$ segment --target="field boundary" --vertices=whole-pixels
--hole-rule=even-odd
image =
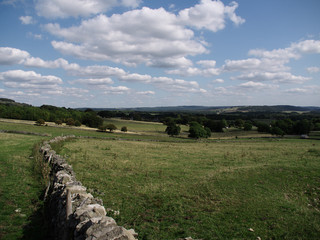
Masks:
[[[51,238],[64,240],[73,239],[90,239],[105,240],[112,239],[135,240],[138,234],[132,229],[128,230],[120,226],[118,226],[113,218],[106,216],[106,212],[101,199],[94,198],[78,180],[77,182],[72,166],[67,163],[66,160],[59,155],[52,149],[50,144],[56,142],[63,141],[76,136],[66,136],[62,137],[57,137],[49,141],[44,141],[39,151],[43,154],[43,160],[49,164],[51,168],[49,183],[45,195],[45,203],[48,215],[47,217],[51,219],[51,225],[49,226]]]

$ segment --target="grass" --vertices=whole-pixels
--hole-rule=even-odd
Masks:
[[[127,126],[131,134],[117,133],[104,133],[76,128],[35,126],[31,124],[0,119],[0,130],[22,131],[51,134],[46,139],[62,135],[70,135],[94,137],[99,139],[80,138],[56,146],[73,166],[78,178],[94,195],[103,199],[109,215],[115,218],[119,224],[129,228],[134,228],[139,234],[139,239],[174,239],[191,236],[195,239],[255,239],[259,236],[263,239],[320,239],[320,142],[315,140],[283,139],[264,139],[255,131],[245,132],[232,129],[224,133],[213,133],[212,140],[196,141],[184,138],[173,138],[161,133],[165,128],[163,124],[147,123],[142,124],[132,121],[111,120],[119,127]],[[40,141],[45,137],[0,133],[0,239],[41,239],[43,232],[41,214],[42,203],[39,199],[43,188],[40,179],[41,169],[37,169],[34,159],[29,158],[34,144]],[[114,214],[119,210],[120,214]]]
[[[65,143],[61,153],[68,156],[68,160],[73,166],[78,178],[94,195],[102,198],[110,215],[119,210],[121,214],[113,216],[119,224],[129,228],[134,228],[139,234],[139,239],[175,239],[190,236],[196,239],[255,239],[259,236],[263,239],[320,239],[320,210],[319,206],[320,182],[319,142],[311,140],[241,140],[187,143],[116,141],[80,139]],[[248,231],[251,227],[254,231]]]
[[[32,136],[13,134],[0,133],[0,239],[42,239],[45,230],[43,228],[42,201],[40,198],[44,186],[37,175],[35,159],[31,157],[33,145],[43,138],[36,136]]]

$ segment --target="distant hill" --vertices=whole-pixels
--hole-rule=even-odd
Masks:
[[[320,107],[307,106],[307,107],[296,106],[286,105],[276,105],[274,106],[179,106],[157,107],[150,107],[128,108],[91,108],[92,110],[97,111],[127,111],[150,112],[211,112],[221,113],[244,112],[306,112],[315,111],[320,112]],[[83,111],[88,108],[77,108]]]

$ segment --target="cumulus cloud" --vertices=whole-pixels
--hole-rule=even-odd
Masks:
[[[224,80],[222,79],[216,79],[211,81],[214,83],[224,83]]]
[[[18,19],[20,19],[21,23],[25,25],[34,24],[35,22],[33,18],[31,17],[33,16],[22,16]]]
[[[58,24],[46,24],[45,29],[53,35],[63,39],[62,41],[52,41],[52,45],[57,51],[83,59],[98,60],[108,60],[124,64],[130,66],[135,66],[139,64],[145,64],[149,66],[171,68],[183,68],[192,67],[192,62],[186,57],[206,53],[206,43],[194,37],[194,32],[187,27],[194,26],[198,28],[204,28],[213,31],[217,31],[225,28],[225,19],[229,18],[236,24],[243,23],[242,19],[235,15],[235,11],[238,5],[234,2],[229,6],[225,6],[221,1],[202,0],[200,3],[191,8],[185,9],[176,14],[169,12],[162,8],[156,9],[152,9],[145,7],[138,9],[125,12],[122,14],[114,14],[109,17],[102,14],[87,20],[83,20],[80,25],[67,28],[63,28]]]
[[[310,73],[315,73],[320,72],[320,68],[318,67],[311,67],[307,68],[307,71]]]
[[[124,14],[115,14],[110,17],[104,15],[100,15],[91,19],[83,21],[80,25],[69,28],[62,28],[57,24],[48,24],[45,28],[52,34],[65,39],[65,41],[53,41],[52,46],[57,50],[65,54],[72,55],[78,58],[96,60],[108,60],[125,64],[130,66],[134,66],[141,63],[147,63],[150,65],[163,65],[163,62],[170,65],[180,61],[185,65],[187,61],[183,57],[190,55],[202,54],[206,51],[205,47],[199,42],[193,39],[193,32],[185,28],[177,23],[175,15],[162,9],[152,9],[145,7],[144,8],[123,13]],[[177,60],[172,63],[168,62],[168,58]]]
[[[311,78],[301,76],[297,76],[292,74],[288,72],[250,72],[252,73],[243,74],[236,77],[232,77],[231,79],[245,80],[248,81],[272,81],[278,83],[296,83],[300,84],[311,79]]]
[[[310,77],[298,76],[290,73],[290,67],[287,66],[291,59],[299,59],[305,54],[316,54],[320,53],[320,41],[312,40],[307,40],[294,43],[292,43],[288,48],[276,49],[270,51],[259,49],[250,50],[248,54],[256,58],[251,58],[239,60],[226,60],[224,65],[221,68],[223,72],[239,72],[243,73],[230,79],[242,80],[255,82],[264,81],[272,81],[278,83],[292,83],[301,84],[311,79]],[[316,69],[309,68],[309,72]]]
[[[204,28],[212,31],[216,32],[225,28],[225,22],[226,18],[228,18],[237,25],[239,25],[245,22],[245,20],[235,14],[235,11],[238,6],[237,2],[232,2],[230,6],[226,6],[220,1],[205,0],[201,0],[201,2],[193,7],[185,9],[179,12],[179,19],[183,24],[194,27],[200,29]]]
[[[7,47],[0,47],[0,65],[8,65],[21,64],[24,60],[30,56],[31,55],[27,52],[19,49]]]
[[[248,81],[250,82],[246,82],[239,85],[240,88],[248,89],[252,90],[256,90],[271,89],[275,89],[279,87],[278,85],[274,85],[266,84],[259,82]]]
[[[104,93],[108,95],[109,94],[124,94],[129,92],[130,90],[131,89],[125,86],[118,86],[116,87],[110,86],[106,87],[104,87]]]
[[[12,70],[0,73],[0,79],[6,87],[15,88],[30,88],[28,89],[35,88],[39,89],[43,88],[45,89],[49,88],[53,88],[57,86],[62,83],[62,82],[61,78],[54,76],[50,75],[44,76],[33,71],[13,70]]]
[[[101,0],[70,0],[66,1],[62,0],[36,0],[35,4],[37,13],[40,16],[53,19],[58,18],[78,17],[80,16],[87,17],[91,15],[102,13],[108,10],[113,7],[118,6],[130,7],[134,8],[138,7],[142,0],[107,0],[109,1]]]
[[[136,92],[136,94],[141,95],[148,96],[153,95],[156,93],[153,91],[139,91],[141,92]]]
[[[102,86],[112,84],[114,83],[112,79],[110,78],[90,78],[86,79],[80,79],[72,81],[69,82],[73,84],[79,83],[84,84],[91,86]]]

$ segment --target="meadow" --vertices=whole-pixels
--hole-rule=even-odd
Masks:
[[[45,232],[43,225],[43,211],[42,213],[43,202],[41,196],[44,187],[45,187],[41,179],[41,175],[37,168],[34,157],[32,155],[33,145],[41,141],[44,137],[13,134],[0,133],[0,239],[6,240],[13,239],[36,239],[43,239]]]
[[[126,228],[134,228],[139,234],[139,239],[152,239],[156,240],[177,239],[190,236],[196,239],[289,239],[320,239],[320,141],[314,140],[275,138],[252,131],[230,130],[224,133],[214,133],[212,139],[198,140],[189,139],[184,136],[177,138],[170,137],[163,133],[165,126],[161,124],[110,119],[119,128],[126,125],[131,133],[104,133],[81,128],[58,127],[48,124],[48,126],[35,126],[29,122],[14,122],[2,119],[0,123],[0,130],[13,131],[23,131],[50,135],[46,137],[8,133],[0,133],[1,178],[0,187],[0,239],[37,239],[36,237],[30,237],[32,232],[40,232],[37,237],[41,240],[41,232],[46,230],[42,228],[38,229],[41,221],[43,181],[32,152],[33,146],[43,140],[62,135],[76,135],[76,138],[54,146],[59,153],[65,156],[76,172],[77,177],[89,190],[94,196],[102,198],[109,215]]]
[[[320,239],[319,187],[320,181],[320,142],[309,140],[283,140],[265,139],[255,140],[245,139],[208,142],[169,142],[117,141],[78,139],[66,143],[60,148],[61,154],[66,156],[74,168],[78,178],[95,195],[103,199],[105,207],[109,209],[109,214],[115,218],[119,224],[129,228],[134,228],[139,234],[139,239],[175,239],[191,236],[195,239],[262,239]]]

